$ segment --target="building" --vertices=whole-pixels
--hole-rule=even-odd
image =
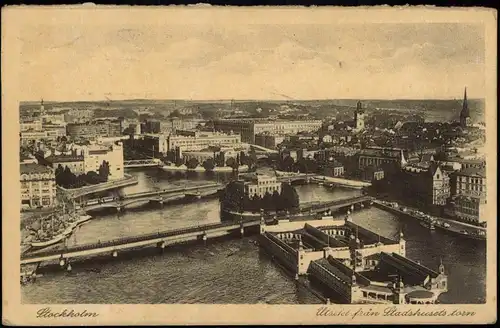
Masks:
[[[324,168],[323,174],[326,176],[333,177],[342,177],[344,174],[344,168],[343,164],[339,162],[334,160],[335,161],[327,162]]]
[[[38,120],[30,120],[28,121],[24,121],[20,123],[20,130],[21,132],[34,131],[42,131],[42,121]]]
[[[288,221],[280,222],[276,225],[266,225],[264,221],[261,222],[259,243],[275,260],[298,276],[304,275],[311,281],[320,281],[331,296],[335,297],[335,303],[362,304],[434,304],[440,295],[448,290],[447,277],[441,262],[437,272],[406,257],[406,242],[401,232],[398,240],[387,238],[354,223],[350,220],[322,220],[312,220],[305,223]]]
[[[360,101],[358,101],[355,113],[354,120],[354,128],[355,132],[360,132],[364,130],[365,128],[365,113],[362,107],[362,105]]]
[[[49,137],[55,137],[57,140],[57,137],[61,137],[66,136],[66,125],[62,124],[43,124],[43,130],[46,131]]]
[[[278,145],[285,141],[286,137],[287,136],[267,133],[260,133],[255,135],[255,144],[269,149],[275,149],[279,146]]]
[[[31,163],[20,165],[21,202],[21,207],[28,207],[32,208],[45,207],[51,207],[55,205],[56,199],[56,187],[54,170],[42,165]]]
[[[87,109],[71,109],[71,110],[64,114],[64,121],[68,123],[85,123],[91,121],[94,115],[94,111]]]
[[[452,173],[451,178],[451,197],[445,213],[460,220],[475,224],[479,224],[483,225],[487,222],[486,204],[487,194],[485,168],[468,167],[456,172]]]
[[[183,160],[187,163],[191,159],[195,159],[201,164],[207,160],[210,159],[214,160],[214,163],[217,164],[217,159],[224,163],[224,165],[218,165],[220,166],[224,166],[226,161],[230,158],[238,159],[240,155],[240,151],[235,150],[232,148],[221,148],[218,150],[213,150],[207,149],[199,151],[188,151],[182,152],[182,156]]]
[[[445,206],[450,195],[450,178],[446,172],[441,169],[440,165],[433,163],[427,168],[417,167],[408,165],[402,169],[402,173],[398,182],[401,184],[401,189],[397,191],[407,198],[422,206]]]
[[[141,123],[141,133],[150,134],[157,134],[161,132],[161,122],[157,120],[147,120]]]
[[[122,130],[121,125],[121,121],[117,120],[114,121],[110,120],[98,120],[93,122],[81,123],[73,123],[67,124],[66,128],[67,132],[67,136],[74,138],[95,139],[101,136],[109,137],[116,136],[120,136]]]
[[[368,166],[367,168],[366,166],[362,172],[362,180],[367,181],[378,181],[384,179],[384,170],[380,167],[372,166]]]
[[[322,120],[317,120],[287,121],[281,120],[271,121],[268,119],[220,119],[214,121],[214,129],[217,131],[221,131],[227,133],[237,133],[241,135],[241,140],[248,143],[255,144],[255,136],[258,134],[268,132],[271,134],[288,135],[294,135],[300,132],[308,131],[310,132],[314,132],[320,129],[322,125]]]
[[[463,129],[464,128],[471,126],[471,121],[470,116],[467,99],[467,91],[465,87],[464,94],[463,105],[462,109],[460,113],[460,125]]]
[[[39,162],[49,166],[55,170],[60,164],[64,168],[68,167],[73,174],[78,175],[86,173],[85,171],[84,156],[82,155],[76,155],[76,151],[71,155],[51,155],[45,158]]]
[[[98,172],[100,167],[104,161],[108,162],[109,164],[110,175],[108,176],[108,180],[122,179],[124,177],[123,146],[121,142],[109,144],[93,144],[81,147],[84,159],[84,169],[86,174],[91,171]]]
[[[65,124],[65,118],[64,114],[49,113],[45,113],[47,114],[41,116],[42,123],[53,124]]]
[[[398,148],[371,147],[369,147],[359,151],[358,156],[358,168],[361,170],[368,166],[387,166],[388,164],[394,166],[401,167],[405,166],[407,162],[403,150]]]
[[[263,198],[267,192],[272,195],[275,191],[281,194],[281,182],[277,181],[277,178],[274,176],[262,175],[264,174],[251,173],[253,174],[244,174],[240,175],[241,179],[237,181],[238,185],[242,188],[245,194],[251,198],[257,196]]]

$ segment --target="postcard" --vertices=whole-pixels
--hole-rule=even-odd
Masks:
[[[497,11],[486,8],[375,7],[219,7],[206,5],[161,7],[79,5],[75,6],[11,6],[2,10],[2,58],[3,324],[57,326],[67,325],[272,324],[475,324],[496,322],[497,249],[496,245]]]

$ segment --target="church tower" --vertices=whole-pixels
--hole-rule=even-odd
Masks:
[[[467,91],[465,87],[463,103],[463,107],[460,114],[460,126],[463,128],[467,128],[465,127],[470,126],[470,116],[467,99]]]
[[[354,122],[355,120],[355,131],[358,132],[364,130],[365,126],[365,121],[364,123],[365,116],[364,109],[363,111],[362,105],[360,101],[358,101],[355,113]]]

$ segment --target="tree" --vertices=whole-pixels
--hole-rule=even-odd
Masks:
[[[274,209],[277,211],[283,210],[284,209],[283,206],[282,198],[279,192],[275,190],[273,193],[272,197],[272,201],[274,205]]]
[[[194,169],[199,165],[199,161],[195,158],[191,158],[187,161],[186,165],[188,169]]]
[[[108,177],[110,174],[110,169],[109,162],[104,160],[103,161],[98,170],[99,177],[100,177],[103,182],[107,182],[108,181]]]
[[[214,159],[210,158],[209,158],[203,162],[203,166],[206,171],[213,171],[215,167],[215,164]]]
[[[234,169],[237,169],[238,167],[239,166],[237,162],[234,158],[231,157],[226,160],[226,166],[231,167]]]
[[[296,190],[290,184],[286,183],[282,183],[282,190],[281,195],[283,208],[286,209],[295,209],[299,207],[300,203],[299,196]]]
[[[257,162],[257,156],[256,152],[254,148],[250,148],[247,158],[247,165],[248,165],[250,169],[254,168]]]
[[[280,161],[280,166],[281,170],[290,172],[291,171],[293,170],[295,162],[293,158],[290,156],[288,156],[286,157]]]
[[[240,212],[243,208],[244,200],[245,196],[244,192],[235,181],[231,181],[226,187],[222,193],[221,192],[220,200],[222,204],[222,208],[225,209]]]
[[[273,196],[268,192],[267,191],[262,199],[262,208],[265,210],[269,211],[274,210],[276,209],[273,203]]]

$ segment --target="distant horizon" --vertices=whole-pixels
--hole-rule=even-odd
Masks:
[[[306,99],[230,99],[194,99],[172,98],[165,99],[155,98],[135,98],[113,99],[89,100],[49,100],[43,99],[44,104],[63,103],[76,103],[80,102],[95,103],[105,102],[106,103],[130,101],[172,101],[195,102],[257,102],[302,102],[325,101],[404,101],[462,101],[463,98],[455,98],[378,98],[328,98]],[[30,100],[20,101],[20,104],[29,104],[40,103],[41,99],[37,100]],[[468,97],[467,101],[476,100],[485,100],[485,97]]]

